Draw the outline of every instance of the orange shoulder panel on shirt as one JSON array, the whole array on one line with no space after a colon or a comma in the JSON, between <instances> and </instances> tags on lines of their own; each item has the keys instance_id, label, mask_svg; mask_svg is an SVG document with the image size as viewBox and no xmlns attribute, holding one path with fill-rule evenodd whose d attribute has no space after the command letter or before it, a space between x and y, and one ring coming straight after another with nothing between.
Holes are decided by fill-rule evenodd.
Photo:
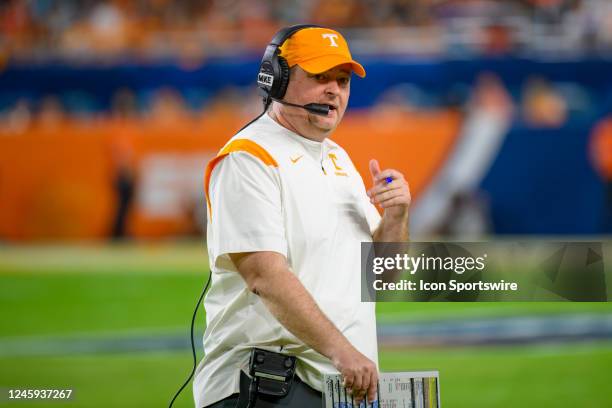
<instances>
[{"instance_id":1,"label":"orange shoulder panel on shirt","mask_svg":"<svg viewBox=\"0 0 612 408\"><path fill-rule=\"evenodd\" d=\"M236 139L228 144L219 152L217 156L210 161L207 165L205 173L204 188L209 214L211 217L211 205L208 192L211 174L217 164L229 154L233 152L246 152L258 158L265 164L269 166L278 167L278 163L276 161L265 149L255 142L247 139Z\"/></svg>"}]
</instances>

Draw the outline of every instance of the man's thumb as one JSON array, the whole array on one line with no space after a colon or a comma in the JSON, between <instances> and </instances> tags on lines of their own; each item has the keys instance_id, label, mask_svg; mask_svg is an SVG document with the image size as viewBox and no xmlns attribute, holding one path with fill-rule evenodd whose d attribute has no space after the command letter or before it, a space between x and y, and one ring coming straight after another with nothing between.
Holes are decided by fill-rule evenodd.
<instances>
[{"instance_id":1,"label":"man's thumb","mask_svg":"<svg viewBox=\"0 0 612 408\"><path fill-rule=\"evenodd\" d=\"M375 180L377 176L381 171L378 161L375 159L371 159L369 163L369 169L373 180L375 181Z\"/></svg>"}]
</instances>

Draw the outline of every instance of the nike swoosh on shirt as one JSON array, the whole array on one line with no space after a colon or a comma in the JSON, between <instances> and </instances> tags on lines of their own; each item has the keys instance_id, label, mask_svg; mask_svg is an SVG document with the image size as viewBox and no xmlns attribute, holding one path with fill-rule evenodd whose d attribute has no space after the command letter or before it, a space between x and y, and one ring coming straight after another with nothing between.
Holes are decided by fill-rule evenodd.
<instances>
[{"instance_id":1,"label":"nike swoosh on shirt","mask_svg":"<svg viewBox=\"0 0 612 408\"><path fill-rule=\"evenodd\" d=\"M292 158L290 157L291 162L294 164L298 161L304 156L302 155L299 156L295 158Z\"/></svg>"}]
</instances>

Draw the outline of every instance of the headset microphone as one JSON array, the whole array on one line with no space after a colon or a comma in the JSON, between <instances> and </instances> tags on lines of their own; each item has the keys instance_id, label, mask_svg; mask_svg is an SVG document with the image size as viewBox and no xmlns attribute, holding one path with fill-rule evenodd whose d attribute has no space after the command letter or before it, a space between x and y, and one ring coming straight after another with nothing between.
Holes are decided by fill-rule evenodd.
<instances>
[{"instance_id":1,"label":"headset microphone","mask_svg":"<svg viewBox=\"0 0 612 408\"><path fill-rule=\"evenodd\" d=\"M275 98L271 98L275 101L284 105L296 107L304 109L314 114L323 116L327 116L330 110L330 106L325 104L310 103L305 105L294 104L281 100Z\"/></svg>"}]
</instances>

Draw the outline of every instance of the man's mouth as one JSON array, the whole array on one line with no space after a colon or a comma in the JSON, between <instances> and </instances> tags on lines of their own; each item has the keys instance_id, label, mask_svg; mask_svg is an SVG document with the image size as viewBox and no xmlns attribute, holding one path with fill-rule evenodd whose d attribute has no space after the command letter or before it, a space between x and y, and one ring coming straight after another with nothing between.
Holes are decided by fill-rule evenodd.
<instances>
[{"instance_id":1,"label":"man's mouth","mask_svg":"<svg viewBox=\"0 0 612 408\"><path fill-rule=\"evenodd\" d=\"M337 110L337 106L332 104L323 104L327 106L328 106L330 111Z\"/></svg>"}]
</instances>

